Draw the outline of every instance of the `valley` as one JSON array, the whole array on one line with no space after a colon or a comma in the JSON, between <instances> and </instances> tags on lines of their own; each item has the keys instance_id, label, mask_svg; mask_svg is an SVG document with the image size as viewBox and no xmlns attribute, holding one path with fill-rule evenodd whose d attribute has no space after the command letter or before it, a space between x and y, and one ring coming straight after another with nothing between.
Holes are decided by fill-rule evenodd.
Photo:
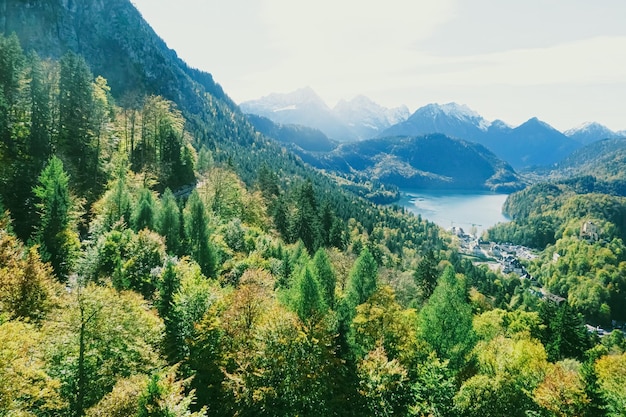
<instances>
[{"instance_id":1,"label":"valley","mask_svg":"<svg viewBox=\"0 0 626 417\"><path fill-rule=\"evenodd\" d=\"M189 66L154 30L129 0L52 0L44 2L0 1L0 416L267 417L319 416L494 417L622 416L626 394L626 340L623 331L626 315L626 140L596 123L562 133L535 117L514 128L501 121L488 121L465 105L432 103L411 114L406 107L386 108L360 95L330 109L311 88L237 105L210 73ZM236 43L235 29L195 43L209 57L224 46L241 68L257 64L270 49L247 56L242 46L265 34L241 25L245 43ZM202 25L216 26L228 17L220 10L203 17ZM293 30L316 17L294 15L273 24L294 23ZM259 4L235 12L238 19L254 19ZM484 254L500 260L497 269L477 259ZM264 60L267 71L278 69L282 61Z\"/></svg>"}]
</instances>

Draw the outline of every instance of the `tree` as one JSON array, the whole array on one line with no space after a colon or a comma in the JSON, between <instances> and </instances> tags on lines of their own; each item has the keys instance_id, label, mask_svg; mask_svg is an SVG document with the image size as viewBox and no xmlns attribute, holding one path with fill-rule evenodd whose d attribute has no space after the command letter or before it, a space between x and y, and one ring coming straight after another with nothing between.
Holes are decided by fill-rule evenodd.
<instances>
[{"instance_id":1,"label":"tree","mask_svg":"<svg viewBox=\"0 0 626 417\"><path fill-rule=\"evenodd\" d=\"M158 212L154 198L150 190L144 188L140 190L139 199L135 207L132 218L132 222L136 231L139 231L146 228L152 230L156 229L155 225Z\"/></svg>"},{"instance_id":2,"label":"tree","mask_svg":"<svg viewBox=\"0 0 626 417\"><path fill-rule=\"evenodd\" d=\"M464 279L456 276L453 268L449 266L443 272L428 302L420 312L420 328L421 336L435 351L440 359L449 359L451 369L458 371L462 369L467 362L467 356L473 347L474 341L472 326L472 314L471 307L467 300L467 292Z\"/></svg>"},{"instance_id":3,"label":"tree","mask_svg":"<svg viewBox=\"0 0 626 417\"><path fill-rule=\"evenodd\" d=\"M545 325L544 330L541 335L541 339L548 353L548 358L552 361L561 360L567 358L583 359L584 352L591 347L589 336L582 315L578 314L565 301L560 305L547 301L541 305L539 311L540 317Z\"/></svg>"},{"instance_id":4,"label":"tree","mask_svg":"<svg viewBox=\"0 0 626 417\"><path fill-rule=\"evenodd\" d=\"M613 417L623 416L626 409L626 352L619 355L606 355L597 360L595 366L595 370L597 375L599 391L607 406L608 416Z\"/></svg>"},{"instance_id":5,"label":"tree","mask_svg":"<svg viewBox=\"0 0 626 417\"><path fill-rule=\"evenodd\" d=\"M418 264L414 274L414 278L416 283L421 290L423 300L427 300L432 294L436 285L439 274L437 267L437 262L432 251L428 251Z\"/></svg>"},{"instance_id":6,"label":"tree","mask_svg":"<svg viewBox=\"0 0 626 417\"><path fill-rule=\"evenodd\" d=\"M588 404L590 401L585 392L585 387L579 371L580 364L572 359L554 364L548 364L548 368L544 379L534 392L534 398L535 402L548 411L554 416L561 417L584 415Z\"/></svg>"},{"instance_id":7,"label":"tree","mask_svg":"<svg viewBox=\"0 0 626 417\"><path fill-rule=\"evenodd\" d=\"M363 303L375 292L377 287L378 265L368 248L364 248L355 263L349 274L348 296L354 307Z\"/></svg>"},{"instance_id":8,"label":"tree","mask_svg":"<svg viewBox=\"0 0 626 417\"><path fill-rule=\"evenodd\" d=\"M0 324L0 416L60 415L66 405L60 395L60 385L59 380L52 377L46 371L46 365L43 355L45 351L44 344L45 340L42 334L31 324L19 321L8 321Z\"/></svg>"},{"instance_id":9,"label":"tree","mask_svg":"<svg viewBox=\"0 0 626 417\"><path fill-rule=\"evenodd\" d=\"M359 380L359 392L365 399L367 410L367 415L384 417L398 415L406 415L411 396L411 390L407 370L395 359L389 360L383 347L379 346L368 354L359 364L358 370Z\"/></svg>"},{"instance_id":10,"label":"tree","mask_svg":"<svg viewBox=\"0 0 626 417\"><path fill-rule=\"evenodd\" d=\"M96 404L86 411L86 417L127 417L136 415L139 405L139 399L144 393L148 384L149 376L138 374L127 378L123 378L118 380L112 390L107 394Z\"/></svg>"},{"instance_id":11,"label":"tree","mask_svg":"<svg viewBox=\"0 0 626 417\"><path fill-rule=\"evenodd\" d=\"M0 322L3 314L7 315L10 320L17 318L36 321L44 319L51 309L55 307L58 301L58 294L62 291L54 280L50 266L41 261L36 246L26 250L18 240L0 227Z\"/></svg>"},{"instance_id":12,"label":"tree","mask_svg":"<svg viewBox=\"0 0 626 417\"><path fill-rule=\"evenodd\" d=\"M40 215L39 225L36 232L35 239L41 246L42 260L50 262L59 280L66 280L72 268L79 244L77 235L72 229L71 217L72 203L69 190L69 177L65 172L61 160L53 156L39 177L39 184L33 191L39 201L37 205Z\"/></svg>"},{"instance_id":13,"label":"tree","mask_svg":"<svg viewBox=\"0 0 626 417\"><path fill-rule=\"evenodd\" d=\"M209 240L209 222L205 207L197 191L194 189L188 200L184 210L184 228L188 252L192 257L200 266L204 274L209 277L214 277L216 272L217 263L216 254Z\"/></svg>"},{"instance_id":14,"label":"tree","mask_svg":"<svg viewBox=\"0 0 626 417\"><path fill-rule=\"evenodd\" d=\"M306 266L301 269L298 280L295 309L298 316L303 323L310 329L321 318L324 313L324 304L320 292L318 284L309 267Z\"/></svg>"},{"instance_id":15,"label":"tree","mask_svg":"<svg viewBox=\"0 0 626 417\"><path fill-rule=\"evenodd\" d=\"M146 300L152 300L154 296L155 291L158 287L159 274L152 272L163 265L165 258L165 244L162 237L156 233L147 229L143 229L133 237L128 246L128 250L121 271L121 280L114 281L118 290L127 289L131 289L143 295Z\"/></svg>"},{"instance_id":16,"label":"tree","mask_svg":"<svg viewBox=\"0 0 626 417\"><path fill-rule=\"evenodd\" d=\"M320 286L320 292L327 306L334 310L335 304L335 293L337 278L327 253L325 249L321 248L317 250L314 256L312 266L314 275L316 276Z\"/></svg>"},{"instance_id":17,"label":"tree","mask_svg":"<svg viewBox=\"0 0 626 417\"><path fill-rule=\"evenodd\" d=\"M511 416L525 417L528 413L540 411L533 399L533 391L541 382L544 378L547 367L546 353L540 342L526 338L512 339L502 336L498 336L491 341L479 343L475 349L479 370L479 374L473 376L464 382L454 399L456 409L460 412L461 416L480 416L484 417Z\"/></svg>"},{"instance_id":18,"label":"tree","mask_svg":"<svg viewBox=\"0 0 626 417\"><path fill-rule=\"evenodd\" d=\"M68 169L72 176L72 180L82 194L96 197L100 184L93 184L94 178L97 178L100 169L94 133L94 101L93 76L84 58L70 52L62 57L59 84L59 116L58 139L58 150L63 154L70 165Z\"/></svg>"},{"instance_id":19,"label":"tree","mask_svg":"<svg viewBox=\"0 0 626 417\"><path fill-rule=\"evenodd\" d=\"M165 239L167 250L169 254L177 254L179 251L181 234L180 210L172 192L168 187L163 194L161 200L161 208L157 220L157 230Z\"/></svg>"},{"instance_id":20,"label":"tree","mask_svg":"<svg viewBox=\"0 0 626 417\"><path fill-rule=\"evenodd\" d=\"M202 319L212 305L217 301L220 294L215 283L209 280L203 275L199 266L194 262L183 259L175 267L180 283L178 289L173 295L171 306L165 322L165 350L171 363L182 362L184 372L189 373L188 361L190 357L190 345L194 338L197 330L196 326Z\"/></svg>"},{"instance_id":21,"label":"tree","mask_svg":"<svg viewBox=\"0 0 626 417\"><path fill-rule=\"evenodd\" d=\"M106 394L112 390L118 378L126 378L138 373L148 374L161 363L156 349L161 340L163 325L160 319L150 310L141 296L133 292L119 292L109 287L100 287L90 284L85 287L75 287L66 295L63 308L54 312L50 320L46 321L42 331L50 344L46 357L50 375L60 381L62 398L69 403L68 415L82 416L85 410L98 402Z\"/></svg>"},{"instance_id":22,"label":"tree","mask_svg":"<svg viewBox=\"0 0 626 417\"><path fill-rule=\"evenodd\" d=\"M193 413L189 410L195 399L193 390L187 394L185 391L185 386L188 381L180 380L176 379L177 371L175 367L166 371L153 374L149 380L145 389L138 399L137 417L204 417L206 414L204 409Z\"/></svg>"},{"instance_id":23,"label":"tree","mask_svg":"<svg viewBox=\"0 0 626 417\"><path fill-rule=\"evenodd\" d=\"M161 273L161 277L158 281L158 286L159 296L156 305L159 316L165 320L168 318L172 308L174 295L180 287L180 277L176 268L177 262L171 258L165 260L165 265Z\"/></svg>"},{"instance_id":24,"label":"tree","mask_svg":"<svg viewBox=\"0 0 626 417\"><path fill-rule=\"evenodd\" d=\"M312 184L309 180L296 192L296 203L295 212L290 227L290 233L292 241L302 240L309 253L314 253L324 242L321 232L321 228L318 210L318 206Z\"/></svg>"}]
</instances>

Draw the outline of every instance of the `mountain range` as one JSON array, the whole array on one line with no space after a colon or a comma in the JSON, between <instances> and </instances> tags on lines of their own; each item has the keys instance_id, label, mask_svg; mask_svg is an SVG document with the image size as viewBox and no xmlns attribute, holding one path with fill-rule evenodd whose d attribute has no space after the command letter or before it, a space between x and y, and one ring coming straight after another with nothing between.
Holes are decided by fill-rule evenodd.
<instances>
[{"instance_id":1,"label":"mountain range","mask_svg":"<svg viewBox=\"0 0 626 417\"><path fill-rule=\"evenodd\" d=\"M326 153L298 152L303 160L320 169L347 174L356 174L369 179L406 188L439 189L465 189L510 192L523 188L524 184L511 166L497 157L482 145L448 137L442 134L430 134L421 136L409 136L387 137L342 144L332 151Z\"/></svg>"},{"instance_id":2,"label":"mountain range","mask_svg":"<svg viewBox=\"0 0 626 417\"><path fill-rule=\"evenodd\" d=\"M575 150L585 145L602 139L626 136L623 132L615 132L597 123L587 123L563 133L537 118L532 118L515 128L500 120L489 121L468 107L457 103L429 104L418 109L406 118L402 108L391 110L378 105L369 99L360 96L350 102L341 101L332 111L312 89L308 88L289 94L274 94L257 100L241 103L243 112L260 114L278 123L299 124L319 129L330 137L340 141L351 141L366 138L379 138L395 136L420 136L433 133L441 133L447 136L480 143L517 169L525 169L537 166L549 166L558 162ZM332 119L335 127L339 121L343 121L342 130L333 129L323 121ZM359 131L359 135L344 133Z\"/></svg>"},{"instance_id":3,"label":"mountain range","mask_svg":"<svg viewBox=\"0 0 626 417\"><path fill-rule=\"evenodd\" d=\"M284 94L274 93L256 100L241 103L240 107L243 112L266 117L277 123L302 125L320 130L331 139L343 142L362 140L378 136L383 131L391 126L407 119L410 113L406 106L390 109L381 106L364 96L358 96L349 101L341 100L332 110L309 86L292 92Z\"/></svg>"}]
</instances>

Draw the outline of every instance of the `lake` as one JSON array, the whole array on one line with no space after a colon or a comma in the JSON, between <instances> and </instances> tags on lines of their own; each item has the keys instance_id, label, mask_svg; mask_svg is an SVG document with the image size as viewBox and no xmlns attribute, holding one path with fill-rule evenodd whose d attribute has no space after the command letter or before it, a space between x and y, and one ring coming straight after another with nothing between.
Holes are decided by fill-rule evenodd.
<instances>
[{"instance_id":1,"label":"lake","mask_svg":"<svg viewBox=\"0 0 626 417\"><path fill-rule=\"evenodd\" d=\"M449 229L453 226L460 227L468 234L471 230L475 226L478 234L496 224L510 220L502 214L502 207L508 195L477 191L429 190L401 190L401 198L398 204L416 214L420 214L424 218L437 224L445 229Z\"/></svg>"}]
</instances>

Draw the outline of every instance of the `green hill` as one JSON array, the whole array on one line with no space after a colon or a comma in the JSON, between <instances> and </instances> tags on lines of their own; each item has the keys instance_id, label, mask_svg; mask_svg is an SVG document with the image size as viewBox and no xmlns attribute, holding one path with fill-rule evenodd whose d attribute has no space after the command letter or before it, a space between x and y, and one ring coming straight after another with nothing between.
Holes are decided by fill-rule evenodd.
<instances>
[{"instance_id":1,"label":"green hill","mask_svg":"<svg viewBox=\"0 0 626 417\"><path fill-rule=\"evenodd\" d=\"M523 187L523 183L511 167L480 145L450 138L439 134L416 137L392 137L376 139L341 145L329 153L300 152L301 157L315 167L345 174L359 174L371 179L401 187L410 188L463 189L502 191L513 191Z\"/></svg>"}]
</instances>

